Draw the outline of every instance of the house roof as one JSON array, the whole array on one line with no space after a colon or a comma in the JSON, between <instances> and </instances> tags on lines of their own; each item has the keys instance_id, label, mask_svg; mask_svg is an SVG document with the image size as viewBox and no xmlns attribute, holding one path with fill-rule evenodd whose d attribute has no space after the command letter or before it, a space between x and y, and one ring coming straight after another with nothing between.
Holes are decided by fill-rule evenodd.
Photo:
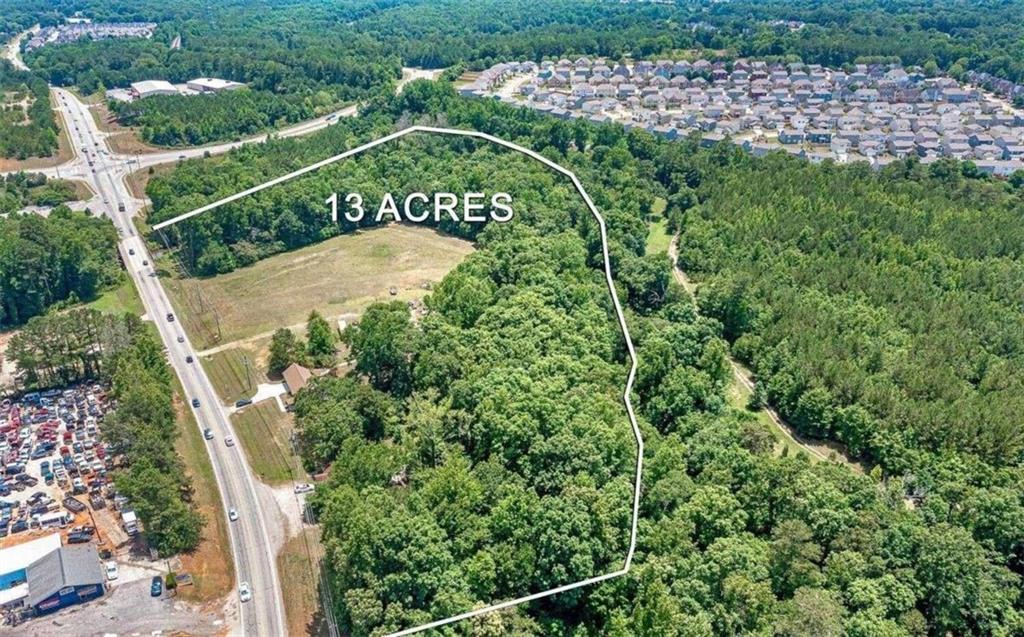
<instances>
[{"instance_id":1,"label":"house roof","mask_svg":"<svg viewBox=\"0 0 1024 637\"><path fill-rule=\"evenodd\" d=\"M27 577L29 588L28 605L33 606L46 599L61 589L70 586L79 586L104 583L104 576L97 551L93 545L83 545L81 546L66 546L52 552L32 564L27 571Z\"/></svg>"},{"instance_id":2,"label":"house roof","mask_svg":"<svg viewBox=\"0 0 1024 637\"><path fill-rule=\"evenodd\" d=\"M294 394L301 390L312 376L312 372L308 369L296 363L293 363L286 368L282 374L285 383L288 389L289 393Z\"/></svg>"}]
</instances>

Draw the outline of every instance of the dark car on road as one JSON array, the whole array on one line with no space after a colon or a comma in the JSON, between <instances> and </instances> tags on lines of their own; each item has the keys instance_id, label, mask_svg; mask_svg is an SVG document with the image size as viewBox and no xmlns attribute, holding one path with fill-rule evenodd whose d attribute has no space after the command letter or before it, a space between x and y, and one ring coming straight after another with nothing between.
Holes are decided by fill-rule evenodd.
<instances>
[{"instance_id":1,"label":"dark car on road","mask_svg":"<svg viewBox=\"0 0 1024 637\"><path fill-rule=\"evenodd\" d=\"M160 576L154 576L152 579L150 593L152 597L159 597L162 595L163 585L162 580Z\"/></svg>"},{"instance_id":2,"label":"dark car on road","mask_svg":"<svg viewBox=\"0 0 1024 637\"><path fill-rule=\"evenodd\" d=\"M200 402L198 398L193 398L191 402L193 408L197 408L200 406Z\"/></svg>"}]
</instances>

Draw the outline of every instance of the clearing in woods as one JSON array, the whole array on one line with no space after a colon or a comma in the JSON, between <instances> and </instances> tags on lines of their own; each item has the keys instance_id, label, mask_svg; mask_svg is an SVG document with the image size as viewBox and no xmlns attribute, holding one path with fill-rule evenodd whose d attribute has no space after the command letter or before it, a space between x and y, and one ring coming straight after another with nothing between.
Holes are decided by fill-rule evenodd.
<instances>
[{"instance_id":1,"label":"clearing in woods","mask_svg":"<svg viewBox=\"0 0 1024 637\"><path fill-rule=\"evenodd\" d=\"M374 301L421 299L428 291L424 286L437 282L474 250L471 242L418 226L395 224L339 236L316 244L264 259L250 266L208 279L167 279L167 289L196 348L201 350L271 332L278 328L305 322L310 312L316 310L330 319L343 314L359 313Z\"/></svg>"},{"instance_id":2,"label":"clearing in woods","mask_svg":"<svg viewBox=\"0 0 1024 637\"><path fill-rule=\"evenodd\" d=\"M673 237L668 227L668 220L664 215L667 203L664 198L657 197L652 208L652 212L649 219L648 230L648 235L646 245L646 252L649 254L666 253L667 255Z\"/></svg>"}]
</instances>

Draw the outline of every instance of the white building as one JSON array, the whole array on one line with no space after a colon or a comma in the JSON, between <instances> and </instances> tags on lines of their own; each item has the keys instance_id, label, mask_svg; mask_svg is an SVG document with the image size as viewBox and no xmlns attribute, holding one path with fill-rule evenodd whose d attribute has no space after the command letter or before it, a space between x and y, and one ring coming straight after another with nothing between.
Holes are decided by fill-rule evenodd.
<instances>
[{"instance_id":1,"label":"white building","mask_svg":"<svg viewBox=\"0 0 1024 637\"><path fill-rule=\"evenodd\" d=\"M136 98L139 99L156 95L177 95L178 91L171 83L163 80L148 80L137 82L131 84L131 91Z\"/></svg>"},{"instance_id":2,"label":"white building","mask_svg":"<svg viewBox=\"0 0 1024 637\"><path fill-rule=\"evenodd\" d=\"M0 550L0 608L6 608L20 605L29 593L27 570L29 566L61 547L61 537L59 533L55 533L12 547Z\"/></svg>"},{"instance_id":3,"label":"white building","mask_svg":"<svg viewBox=\"0 0 1024 637\"><path fill-rule=\"evenodd\" d=\"M212 78L200 77L187 82L187 88L197 92L204 93L238 89L245 85L241 83L217 78Z\"/></svg>"}]
</instances>

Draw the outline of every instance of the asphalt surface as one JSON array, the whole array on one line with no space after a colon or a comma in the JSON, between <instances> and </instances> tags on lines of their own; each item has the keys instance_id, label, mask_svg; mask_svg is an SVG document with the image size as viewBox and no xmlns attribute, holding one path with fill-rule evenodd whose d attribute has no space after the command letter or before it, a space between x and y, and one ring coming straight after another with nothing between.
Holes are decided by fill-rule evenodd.
<instances>
[{"instance_id":1,"label":"asphalt surface","mask_svg":"<svg viewBox=\"0 0 1024 637\"><path fill-rule=\"evenodd\" d=\"M286 627L273 546L270 542L260 501L256 494L253 475L239 443L229 447L224 443L227 436L237 437L209 379L199 362L187 363L185 358L195 352L178 320L169 321L167 317L174 310L155 272L145 243L135 230L132 219L145 203L131 197L124 180L135 162L126 157L112 153L87 107L68 91L55 89L57 105L64 120L76 154L74 160L52 170L60 170L62 177L81 179L87 182L97 195L90 203L90 208L111 218L121 237L119 247L128 271L135 283L147 313L157 327L171 364L184 387L186 401L199 400L199 407L191 407L201 428L209 427L215 434L207 445L224 505L238 509L240 519L228 525L238 582L248 581L253 592L253 600L240 604L241 627L245 635L283 635Z\"/></svg>"}]
</instances>

